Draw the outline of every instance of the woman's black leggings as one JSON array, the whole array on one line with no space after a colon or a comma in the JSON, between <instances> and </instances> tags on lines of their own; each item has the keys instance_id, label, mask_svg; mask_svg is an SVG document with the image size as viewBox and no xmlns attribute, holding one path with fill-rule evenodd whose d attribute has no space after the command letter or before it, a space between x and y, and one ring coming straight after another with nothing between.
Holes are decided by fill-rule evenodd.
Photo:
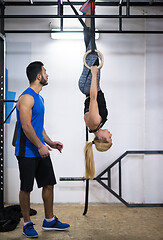
<instances>
[{"instance_id":1,"label":"woman's black leggings","mask_svg":"<svg viewBox=\"0 0 163 240\"><path fill-rule=\"evenodd\" d=\"M87 27L88 28L84 28L84 40L86 48L86 50L91 40L92 45L95 46L96 46L95 41L95 35L91 30L91 28ZM97 57L97 59L93 65L94 66L98 66L99 64L99 60Z\"/></svg>"}]
</instances>

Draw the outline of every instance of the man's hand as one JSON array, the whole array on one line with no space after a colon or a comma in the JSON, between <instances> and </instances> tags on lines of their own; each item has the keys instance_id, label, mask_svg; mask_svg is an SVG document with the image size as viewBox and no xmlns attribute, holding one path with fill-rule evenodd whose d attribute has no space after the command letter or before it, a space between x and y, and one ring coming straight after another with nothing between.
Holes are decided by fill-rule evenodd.
<instances>
[{"instance_id":1,"label":"man's hand","mask_svg":"<svg viewBox=\"0 0 163 240\"><path fill-rule=\"evenodd\" d=\"M39 148L38 149L39 152L42 158L46 158L46 157L50 156L50 152L48 152L53 150L49 147L50 146L44 145Z\"/></svg>"},{"instance_id":2,"label":"man's hand","mask_svg":"<svg viewBox=\"0 0 163 240\"><path fill-rule=\"evenodd\" d=\"M63 148L63 144L61 142L57 141L54 141L50 143L50 147L56 149L58 149L61 154Z\"/></svg>"}]
</instances>

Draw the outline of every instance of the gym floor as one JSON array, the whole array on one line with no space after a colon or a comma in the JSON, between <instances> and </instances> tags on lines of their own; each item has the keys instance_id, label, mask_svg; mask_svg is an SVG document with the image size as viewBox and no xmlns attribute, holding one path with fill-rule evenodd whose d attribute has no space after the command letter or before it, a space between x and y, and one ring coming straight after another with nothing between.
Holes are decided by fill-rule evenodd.
<instances>
[{"instance_id":1,"label":"gym floor","mask_svg":"<svg viewBox=\"0 0 163 240\"><path fill-rule=\"evenodd\" d=\"M49 232L41 230L41 227L44 216L43 205L41 204L32 204L31 208L37 210L37 215L31 217L32 220L39 235L39 239L46 240L50 239L51 240L70 240L68 239L77 240L163 240L163 207L139 207L129 208L121 204L89 204L89 208L86 216L83 216L84 205L80 204L55 204L54 207L55 213L60 221L69 223L71 226L68 231L49 231ZM22 234L23 221L21 219L20 223L14 231L4 233L0 233L0 240L7 240L12 239L17 240L22 239L26 239Z\"/></svg>"}]
</instances>

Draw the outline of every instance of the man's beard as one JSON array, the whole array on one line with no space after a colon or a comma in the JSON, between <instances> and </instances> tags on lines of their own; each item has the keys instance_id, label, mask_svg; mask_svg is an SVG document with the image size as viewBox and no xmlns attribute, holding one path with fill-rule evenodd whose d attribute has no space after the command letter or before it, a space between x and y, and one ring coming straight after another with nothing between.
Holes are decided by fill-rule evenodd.
<instances>
[{"instance_id":1,"label":"man's beard","mask_svg":"<svg viewBox=\"0 0 163 240\"><path fill-rule=\"evenodd\" d=\"M41 76L42 77L40 83L44 86L48 85L48 82L43 78L45 77Z\"/></svg>"}]
</instances>

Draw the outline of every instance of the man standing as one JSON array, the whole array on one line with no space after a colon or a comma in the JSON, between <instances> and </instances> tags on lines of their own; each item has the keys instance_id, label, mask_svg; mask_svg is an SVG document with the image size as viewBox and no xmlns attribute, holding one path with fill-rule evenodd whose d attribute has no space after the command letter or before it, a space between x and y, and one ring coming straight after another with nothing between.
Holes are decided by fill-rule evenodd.
<instances>
[{"instance_id":1,"label":"man standing","mask_svg":"<svg viewBox=\"0 0 163 240\"><path fill-rule=\"evenodd\" d=\"M56 181L54 172L50 157L51 148L57 149L61 152L63 148L63 144L59 142L51 140L46 133L44 126L44 99L39 94L42 89L42 87L48 85L48 75L42 62L37 61L29 64L26 70L30 85L20 96L18 101L16 110L17 114L17 127L18 131L15 149L15 154L18 160L20 175L20 181L21 183L19 196L20 204L24 221L23 234L28 237L38 237L38 234L34 228L30 218L30 193L33 189L34 179L35 177L38 187L42 188L42 195L44 206L45 218L42 227L43 230L65 230L69 228L69 224L60 222L57 217L53 213L53 192Z\"/></svg>"}]
</instances>

